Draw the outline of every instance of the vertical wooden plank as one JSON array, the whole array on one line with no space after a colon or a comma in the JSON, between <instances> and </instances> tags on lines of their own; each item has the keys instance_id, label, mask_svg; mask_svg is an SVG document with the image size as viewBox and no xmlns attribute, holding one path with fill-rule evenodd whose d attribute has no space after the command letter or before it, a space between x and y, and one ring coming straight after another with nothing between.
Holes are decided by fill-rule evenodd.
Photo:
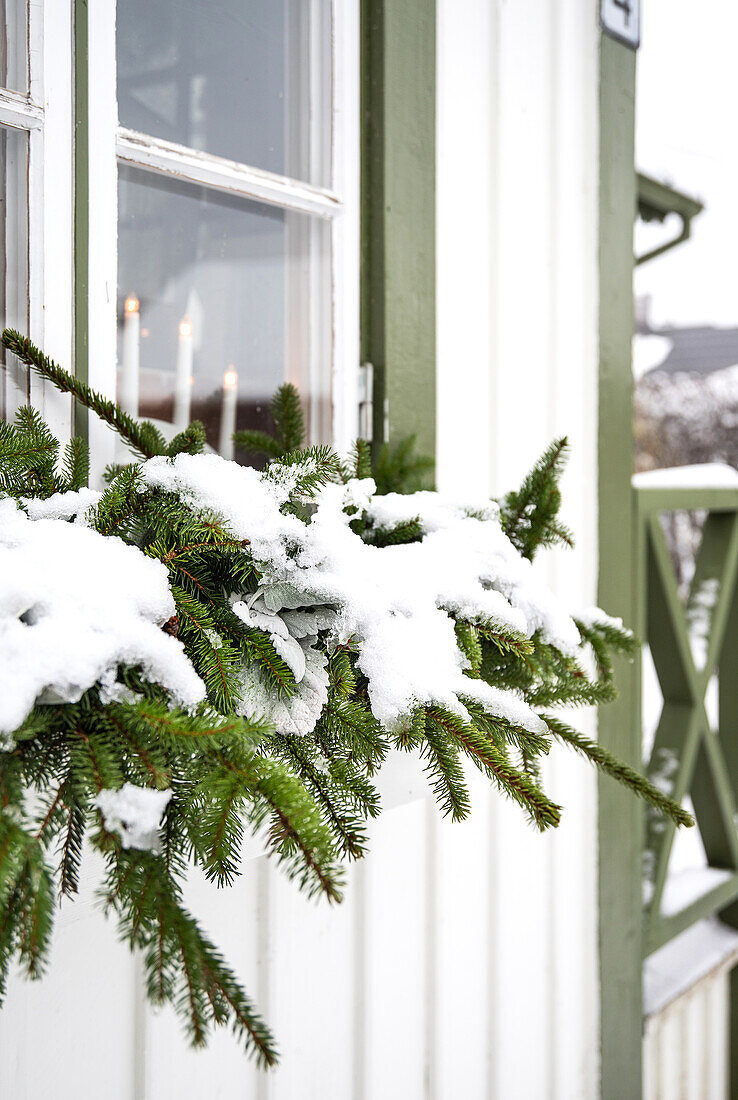
<instances>
[{"instance_id":1,"label":"vertical wooden plank","mask_svg":"<svg viewBox=\"0 0 738 1100\"><path fill-rule=\"evenodd\" d=\"M706 996L708 1003L705 1015L705 1057L707 1064L707 1086L703 1094L707 1100L725 1100L726 1097L735 1095L730 1080L730 1060L733 1053L730 1046L731 1025L730 1014L730 980L733 975L723 972L714 977L707 983Z\"/></svg>"},{"instance_id":2,"label":"vertical wooden plank","mask_svg":"<svg viewBox=\"0 0 738 1100\"><path fill-rule=\"evenodd\" d=\"M597 268L597 31L594 8L573 0L553 15L548 5L531 0L513 6L464 3L438 5L438 476L441 489L503 492L516 483L556 432L572 435L576 450L565 492L579 544L578 555L548 565L547 576L568 600L587 606L596 601L596 499L591 474L596 452ZM561 758L548 774L567 807L566 825L556 839L533 836L512 808L492 799L488 985L489 997L488 1051L491 1095L593 1096L597 1085L597 1050L594 804L592 777L577 763ZM453 937L439 924L438 1004L445 1020L444 952ZM449 1058L444 1047L439 1054L439 1088L452 1088ZM523 1035L535 1042L536 1058L525 1058ZM459 424L469 425L469 441L459 448ZM490 296L486 308L477 306L482 294ZM490 212L474 198L484 193ZM469 142L473 127L484 131ZM478 469L487 452L489 468ZM449 1034L438 1024L443 1043Z\"/></svg>"},{"instance_id":3,"label":"vertical wooden plank","mask_svg":"<svg viewBox=\"0 0 738 1100\"><path fill-rule=\"evenodd\" d=\"M362 0L362 358L375 364L374 437L381 442L385 429L385 404L391 437L416 433L420 453L434 455L435 447L435 0Z\"/></svg>"},{"instance_id":4,"label":"vertical wooden plank","mask_svg":"<svg viewBox=\"0 0 738 1100\"><path fill-rule=\"evenodd\" d=\"M496 153L495 263L496 317L491 433L494 443L491 480L494 492L503 492L517 484L552 437L557 379L555 353L555 276L556 237L552 183L556 173L558 124L554 58L554 15L550 5L535 0L498 7L497 41L498 45ZM552 904L555 894L552 841L529 830L517 809L493 795L490 937L491 950L490 1091L493 1096L553 1096L555 1052ZM535 1054L525 1057L522 1036L527 1035ZM581 901L578 891L572 905L577 912ZM550 581L551 566L543 566Z\"/></svg>"},{"instance_id":5,"label":"vertical wooden plank","mask_svg":"<svg viewBox=\"0 0 738 1100\"><path fill-rule=\"evenodd\" d=\"M497 52L497 5L486 0L437 0L437 349L437 486L441 492L476 494L490 493L495 436L491 428L495 413L492 405L493 383L493 354L496 330L495 259L495 214L498 57ZM459 426L464 425L464 446L459 446Z\"/></svg>"},{"instance_id":6,"label":"vertical wooden plank","mask_svg":"<svg viewBox=\"0 0 738 1100\"><path fill-rule=\"evenodd\" d=\"M658 1018L652 1018L646 1021L644 1032L643 1063L643 1100L657 1100L659 1093L658 1037Z\"/></svg>"},{"instance_id":7,"label":"vertical wooden plank","mask_svg":"<svg viewBox=\"0 0 738 1100\"><path fill-rule=\"evenodd\" d=\"M11 980L4 1009L0 1015L0 1096L9 1100L37 1100L46 1096L64 1100L103 1096L108 1100L131 1100L134 1094L136 1052L134 1027L135 973L132 957L125 947L117 943L115 924L103 917L94 897L103 873L102 858L86 849L79 895L73 902L66 902L57 917L49 969L42 981L30 983L18 976Z\"/></svg>"},{"instance_id":8,"label":"vertical wooden plank","mask_svg":"<svg viewBox=\"0 0 738 1100\"><path fill-rule=\"evenodd\" d=\"M489 937L490 897L490 793L482 776L469 773L473 811L468 821L456 824L438 818L435 806L430 807L436 823L437 849L435 883L436 907L435 954L436 981L433 1034L433 1091L428 1094L440 1100L482 1100L490 1094L489 1063L495 1054L489 1050L488 984L490 953L500 949Z\"/></svg>"},{"instance_id":9,"label":"vertical wooden plank","mask_svg":"<svg viewBox=\"0 0 738 1100\"><path fill-rule=\"evenodd\" d=\"M371 852L366 867L365 924L365 1044L363 1095L369 1100L380 1100L396 1096L408 1100L420 1100L425 1097L426 1044L426 890L425 886L426 832L426 807L422 799L386 813L373 825L371 836Z\"/></svg>"},{"instance_id":10,"label":"vertical wooden plank","mask_svg":"<svg viewBox=\"0 0 738 1100\"><path fill-rule=\"evenodd\" d=\"M492 460L492 488L497 494L517 485L552 436L553 371L553 262L554 236L549 188L554 168L554 128L552 35L553 9L539 0L524 0L520 3L498 6L498 96L495 252L496 319L492 433L496 443ZM550 840L529 829L516 807L494 794L491 809L492 846L490 935L491 945L491 1091L494 1096L549 1096L552 1066L552 972L548 922L542 923L539 914L549 911L551 897ZM536 1056L522 1057L521 1035L530 1035Z\"/></svg>"},{"instance_id":11,"label":"vertical wooden plank","mask_svg":"<svg viewBox=\"0 0 738 1100\"><path fill-rule=\"evenodd\" d=\"M552 1056L551 1045L551 960L548 936L542 914L547 913L550 900L550 838L540 836L526 824L518 808L494 793L492 797L491 831L492 839L490 939L491 943L491 1095L496 1096L550 1096Z\"/></svg>"},{"instance_id":12,"label":"vertical wooden plank","mask_svg":"<svg viewBox=\"0 0 738 1100\"><path fill-rule=\"evenodd\" d=\"M562 519L575 533L575 549L548 554L552 587L571 607L597 604L597 485L593 472L597 463L598 274L597 269L598 213L598 133L597 100L599 34L596 7L581 0L561 0L551 24L551 174L546 182L552 233L551 373L552 383L551 438L567 435L572 449L562 485ZM551 837L550 892L548 934L551 968L549 1004L551 1040L551 1096L561 1100L594 1096L599 1088L599 1015L597 969L597 784L594 772L562 749L553 751L545 773L552 796L565 805L561 825ZM570 716L571 723L596 738L596 714L579 712Z\"/></svg>"},{"instance_id":13,"label":"vertical wooden plank","mask_svg":"<svg viewBox=\"0 0 738 1100\"><path fill-rule=\"evenodd\" d=\"M180 1020L170 1007L155 1011L145 1002L143 988L139 983L137 1011L143 1017L138 1054L141 1065L139 1072L139 1093L129 1095L136 1100L157 1100L161 1097L176 1096L182 1100L197 1100L204 1095L214 1100L253 1100L261 1074L248 1059L228 1029L220 1029L212 1035L206 1050L194 1050L189 1047ZM246 862L242 876L232 888L218 890L198 873L190 874L185 895L186 903L220 949L250 996L270 1024L269 1005L263 1004L258 971L258 951L260 927L264 918L261 909L261 866L263 858Z\"/></svg>"},{"instance_id":14,"label":"vertical wooden plank","mask_svg":"<svg viewBox=\"0 0 738 1100\"><path fill-rule=\"evenodd\" d=\"M550 440L554 389L553 351L553 223L549 191L554 165L553 109L551 91L553 64L551 45L554 10L542 0L522 0L514 5L502 4L499 8L499 59L498 86L496 253L497 320L493 391L495 445L492 486L495 493L506 491L520 481Z\"/></svg>"},{"instance_id":15,"label":"vertical wooden plank","mask_svg":"<svg viewBox=\"0 0 738 1100\"><path fill-rule=\"evenodd\" d=\"M692 991L684 1000L680 1008L681 1028L680 1045L674 1056L682 1060L682 1094L686 1100L701 1100L705 1095L705 1050L709 1021L707 1017L707 1006L708 993L704 983Z\"/></svg>"},{"instance_id":16,"label":"vertical wooden plank","mask_svg":"<svg viewBox=\"0 0 738 1100\"><path fill-rule=\"evenodd\" d=\"M681 1100L682 1059L683 1055L681 1044L681 1022L678 1007L673 1007L664 1014L659 1030L659 1100Z\"/></svg>"},{"instance_id":17,"label":"vertical wooden plank","mask_svg":"<svg viewBox=\"0 0 738 1100\"><path fill-rule=\"evenodd\" d=\"M270 885L273 897L270 924L274 947L270 962L269 1018L280 1042L281 1056L279 1068L270 1077L265 1094L272 1100L290 1100L294 1097L314 1098L351 1096L352 1086L353 1038L353 997L352 967L354 890L349 880L342 905L332 907L323 899L307 900L285 876L272 869Z\"/></svg>"},{"instance_id":18,"label":"vertical wooden plank","mask_svg":"<svg viewBox=\"0 0 738 1100\"><path fill-rule=\"evenodd\" d=\"M635 544L634 513L630 481L633 463L631 349L633 326L632 270L632 230L635 211L635 177L633 168L635 55L622 45L602 35L600 51L600 241L599 272L600 324L599 423L599 604L632 624L636 619L636 579L638 572ZM641 1088L641 878L642 814L636 798L604 777L599 785L601 1036L601 1087L604 1100L639 1097ZM628 761L640 766L641 742L638 675L635 666L618 663L619 701L602 709L599 720L600 741Z\"/></svg>"}]
</instances>

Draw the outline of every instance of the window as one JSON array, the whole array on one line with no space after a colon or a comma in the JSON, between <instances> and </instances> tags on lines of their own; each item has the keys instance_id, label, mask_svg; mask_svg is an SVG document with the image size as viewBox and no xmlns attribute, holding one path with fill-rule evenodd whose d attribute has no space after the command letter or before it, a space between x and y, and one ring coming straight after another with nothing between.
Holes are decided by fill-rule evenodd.
<instances>
[{"instance_id":1,"label":"window","mask_svg":"<svg viewBox=\"0 0 738 1100\"><path fill-rule=\"evenodd\" d=\"M71 71L72 57L70 0L58 0L53 4L12 0L0 0L0 322L28 334L67 365L71 358L71 258L72 184ZM46 392L40 382L8 356L7 369L0 371L0 418L12 416L18 406L31 400L40 409L54 431L63 436L69 432L69 400ZM45 188L44 180L54 182Z\"/></svg>"},{"instance_id":2,"label":"window","mask_svg":"<svg viewBox=\"0 0 738 1100\"><path fill-rule=\"evenodd\" d=\"M358 0L226 0L214 7L191 0L118 0L99 0L89 8L90 288L89 315L90 383L116 396L129 412L151 418L170 436L195 417L205 423L209 445L230 456L232 427L269 427L269 398L281 381L294 381L304 398L311 440L346 446L357 431L358 314ZM111 440L91 423L91 436L103 462L112 457Z\"/></svg>"}]
</instances>

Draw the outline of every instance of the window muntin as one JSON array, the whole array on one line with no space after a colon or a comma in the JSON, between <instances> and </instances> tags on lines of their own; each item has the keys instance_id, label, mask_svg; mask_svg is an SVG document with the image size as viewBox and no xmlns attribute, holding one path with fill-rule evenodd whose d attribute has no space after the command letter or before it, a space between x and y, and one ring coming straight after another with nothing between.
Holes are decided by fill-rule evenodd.
<instances>
[{"instance_id":1,"label":"window muntin","mask_svg":"<svg viewBox=\"0 0 738 1100\"><path fill-rule=\"evenodd\" d=\"M330 184L330 115L331 17L329 0L224 0L216 5L190 0L127 0L118 4L117 27L118 110L122 127L320 186Z\"/></svg>"},{"instance_id":2,"label":"window muntin","mask_svg":"<svg viewBox=\"0 0 738 1100\"><path fill-rule=\"evenodd\" d=\"M329 228L323 220L122 165L119 170L118 309L118 395L131 411L181 429L193 418L204 422L211 446L229 453L228 437L221 439L222 415L234 404L236 428L270 428L269 398L286 376L310 399L309 417L318 433L330 432L328 397L315 382L322 356L320 333L330 325Z\"/></svg>"}]
</instances>

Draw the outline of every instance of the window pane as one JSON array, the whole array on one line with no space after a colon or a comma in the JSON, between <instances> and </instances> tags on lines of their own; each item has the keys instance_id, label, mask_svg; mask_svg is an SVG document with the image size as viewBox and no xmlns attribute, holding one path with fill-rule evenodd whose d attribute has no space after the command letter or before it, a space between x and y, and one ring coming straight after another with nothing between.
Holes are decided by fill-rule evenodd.
<instances>
[{"instance_id":1,"label":"window pane","mask_svg":"<svg viewBox=\"0 0 738 1100\"><path fill-rule=\"evenodd\" d=\"M321 185L329 184L331 49L330 0L221 0L217 5L195 0L119 0L117 7L117 51L119 119L125 127L264 169Z\"/></svg>"},{"instance_id":2,"label":"window pane","mask_svg":"<svg viewBox=\"0 0 738 1100\"><path fill-rule=\"evenodd\" d=\"M27 5L26 0L0 0L0 86L22 93L28 93Z\"/></svg>"},{"instance_id":3,"label":"window pane","mask_svg":"<svg viewBox=\"0 0 738 1100\"><path fill-rule=\"evenodd\" d=\"M205 422L209 444L228 455L232 427L270 429L269 398L284 380L295 382L305 399L313 441L330 438L330 350L319 343L330 330L328 225L320 220L121 166L119 181L118 362L118 398L129 411L180 428L193 418Z\"/></svg>"},{"instance_id":4,"label":"window pane","mask_svg":"<svg viewBox=\"0 0 738 1100\"><path fill-rule=\"evenodd\" d=\"M28 227L27 194L28 136L25 132L0 128L0 259L0 327L13 327L25 334L28 330ZM0 347L0 360L7 368L0 371L0 420L13 414L18 405L28 400L28 372Z\"/></svg>"}]
</instances>

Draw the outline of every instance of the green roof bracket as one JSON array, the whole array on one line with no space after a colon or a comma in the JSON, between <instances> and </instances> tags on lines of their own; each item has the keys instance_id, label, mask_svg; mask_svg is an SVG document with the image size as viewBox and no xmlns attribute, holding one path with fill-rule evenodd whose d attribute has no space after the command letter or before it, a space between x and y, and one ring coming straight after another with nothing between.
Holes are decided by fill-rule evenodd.
<instances>
[{"instance_id":1,"label":"green roof bracket","mask_svg":"<svg viewBox=\"0 0 738 1100\"><path fill-rule=\"evenodd\" d=\"M641 173L637 173L637 211L642 220L663 222L669 214L677 214L681 221L682 228L677 235L658 246L635 258L635 264L640 265L657 257L677 246L690 237L692 220L705 208L703 203L669 186Z\"/></svg>"}]
</instances>

